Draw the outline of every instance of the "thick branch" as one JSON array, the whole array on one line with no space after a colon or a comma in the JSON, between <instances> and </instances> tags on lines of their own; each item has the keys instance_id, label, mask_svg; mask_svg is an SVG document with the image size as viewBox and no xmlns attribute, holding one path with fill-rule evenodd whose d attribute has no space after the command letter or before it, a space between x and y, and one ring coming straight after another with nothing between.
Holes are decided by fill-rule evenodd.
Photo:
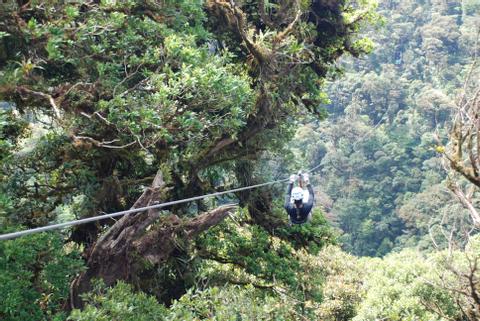
<instances>
[{"instance_id":1,"label":"thick branch","mask_svg":"<svg viewBox=\"0 0 480 321\"><path fill-rule=\"evenodd\" d=\"M469 211L474 224L475 225L479 227L480 227L480 215L476 208L474 207L472 203L466 196L461 189L457 184L451 184L450 188L460 201L468 210Z\"/></svg>"},{"instance_id":2,"label":"thick branch","mask_svg":"<svg viewBox=\"0 0 480 321\"><path fill-rule=\"evenodd\" d=\"M139 141L133 141L129 143L122 145L113 145L111 144L118 141L118 139L115 139L111 141L99 141L91 137L85 136L78 136L74 135L71 137L75 140L85 140L90 142L94 145L98 147L106 148L111 149L123 149L133 145Z\"/></svg>"},{"instance_id":3,"label":"thick branch","mask_svg":"<svg viewBox=\"0 0 480 321\"><path fill-rule=\"evenodd\" d=\"M133 245L139 255L145 258L152 264L159 264L168 259L169 255L175 248L174 239L181 236L184 240L192 239L201 233L218 224L225 219L230 211L237 207L235 205L226 205L217 208L209 212L200 215L183 223L177 216L171 216L169 220L171 223L167 225L163 225L149 232L144 236L138 240L134 241Z\"/></svg>"},{"instance_id":4,"label":"thick branch","mask_svg":"<svg viewBox=\"0 0 480 321\"><path fill-rule=\"evenodd\" d=\"M39 97L48 101L52 108L57 119L61 119L61 116L60 111L56 103L54 98L51 95L40 92L34 91L28 88L21 86L20 86L16 88L16 91L21 95L25 95L25 94L33 96Z\"/></svg>"},{"instance_id":5,"label":"thick branch","mask_svg":"<svg viewBox=\"0 0 480 321\"><path fill-rule=\"evenodd\" d=\"M215 16L220 16L228 22L230 28L234 30L238 35L244 41L246 46L249 51L257 60L261 64L268 62L269 53L268 49L260 46L250 39L250 38L247 34L247 27L246 18L244 12L240 9L238 7L233 0L228 2L223 0L208 0L206 6L206 8Z\"/></svg>"},{"instance_id":6,"label":"thick branch","mask_svg":"<svg viewBox=\"0 0 480 321\"><path fill-rule=\"evenodd\" d=\"M278 34L277 35L274 40L275 43L278 43L284 40L293 30L295 25L299 20L302 14L300 10L298 10L294 20L281 32Z\"/></svg>"}]
</instances>

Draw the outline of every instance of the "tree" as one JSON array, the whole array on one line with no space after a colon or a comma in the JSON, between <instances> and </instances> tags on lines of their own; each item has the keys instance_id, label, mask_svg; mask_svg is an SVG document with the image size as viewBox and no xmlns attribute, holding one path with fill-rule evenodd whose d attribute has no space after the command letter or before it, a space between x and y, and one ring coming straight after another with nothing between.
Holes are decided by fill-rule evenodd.
<instances>
[{"instance_id":1,"label":"tree","mask_svg":"<svg viewBox=\"0 0 480 321\"><path fill-rule=\"evenodd\" d=\"M122 209L131 204L135 207L206 193L233 185L254 183L254 163L265 150L274 151L283 146L292 134L291 118L308 113L322 117L323 81L338 57L345 53L357 56L370 49L369 43L355 37L360 26L375 19L374 6L369 2L282 1L264 2L209 0L204 3L200 1L147 1L67 3L54 1L42 4L23 2L1 13L0 31L2 47L0 98L14 103L20 114L33 113L48 133L35 142L33 148L16 161L11 157L3 160L2 189L15 203L9 219L25 226L42 225L52 220L60 207L71 206L81 216ZM163 218L157 210L125 216L117 222L102 222L76 229L71 238L85 244L88 269L74 282L74 302L81 305L78 295L91 289L91 279L101 277L108 287L120 279L133 283L140 278L147 281L155 276L158 268L180 252L176 246L178 240L190 241L225 217L232 207L220 207L194 218L188 217L195 212L206 212L207 206L199 201L195 210L189 205L169 208ZM269 191L257 193L249 192L237 195L242 205L249 209L252 221L272 233L286 223L272 214L272 197ZM187 290L180 279L176 298ZM168 303L173 297L161 299ZM151 187L142 190L152 180Z\"/></svg>"},{"instance_id":2,"label":"tree","mask_svg":"<svg viewBox=\"0 0 480 321\"><path fill-rule=\"evenodd\" d=\"M363 281L363 289L366 293L358 308L358 313L352 320L356 321L381 319L392 320L459 320L460 312L448 292L438 287L432 289L425 280L437 279L431 273L432 267L437 268L436 262L433 256L425 256L417 251L405 249L401 252L389 255L382 259L375 259L363 258L364 267L369 266L368 271ZM442 315L427 308L431 304L444 308Z\"/></svg>"},{"instance_id":3,"label":"tree","mask_svg":"<svg viewBox=\"0 0 480 321\"><path fill-rule=\"evenodd\" d=\"M472 197L475 191L480 185L480 177L479 172L480 160L479 156L480 136L480 124L477 120L480 116L478 112L480 104L480 86L475 75L478 71L477 61L478 37L480 33L480 29L478 29L477 36L477 42L475 45L473 61L467 72L465 81L457 99L447 147L439 146L438 151L443 153L447 165L453 176L449 181L449 187L462 203L469 211L474 225L480 227L480 215L472 202ZM473 184L466 193L453 173L461 174L469 183Z\"/></svg>"},{"instance_id":4,"label":"tree","mask_svg":"<svg viewBox=\"0 0 480 321\"><path fill-rule=\"evenodd\" d=\"M360 263L359 259L348 254L333 246L329 246L322 250L318 258L321 263L323 272L326 280L323 289L324 298L319 309L319 319L327 321L345 321L350 320L357 315L357 310L359 305L364 298L365 294L362 288L362 283L365 276L365 271Z\"/></svg>"}]
</instances>

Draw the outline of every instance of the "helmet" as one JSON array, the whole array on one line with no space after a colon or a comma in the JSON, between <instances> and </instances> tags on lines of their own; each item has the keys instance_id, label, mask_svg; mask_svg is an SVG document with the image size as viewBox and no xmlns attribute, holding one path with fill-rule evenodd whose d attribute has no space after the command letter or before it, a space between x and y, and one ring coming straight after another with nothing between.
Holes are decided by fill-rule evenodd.
<instances>
[{"instance_id":1,"label":"helmet","mask_svg":"<svg viewBox=\"0 0 480 321\"><path fill-rule=\"evenodd\" d=\"M303 200L304 193L302 188L300 187L294 187L292 190L292 198L294 201Z\"/></svg>"}]
</instances>

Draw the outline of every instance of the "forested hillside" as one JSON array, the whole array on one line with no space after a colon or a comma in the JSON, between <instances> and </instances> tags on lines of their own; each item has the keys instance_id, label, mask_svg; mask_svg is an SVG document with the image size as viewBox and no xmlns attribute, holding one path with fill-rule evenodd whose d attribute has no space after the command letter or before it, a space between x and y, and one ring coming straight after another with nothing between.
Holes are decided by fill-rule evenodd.
<instances>
[{"instance_id":1,"label":"forested hillside","mask_svg":"<svg viewBox=\"0 0 480 321\"><path fill-rule=\"evenodd\" d=\"M16 320L350 320L471 321L480 319L480 241L479 237L480 139L480 75L477 61L480 24L480 1L293 0L7 1L0 3L0 294L0 320ZM283 205L290 174L313 168L310 179L316 195L312 221L292 225ZM6 240L5 234L132 209L137 212ZM222 195L157 208L161 203L225 191ZM279 180L271 184L234 192L228 190Z\"/></svg>"},{"instance_id":2,"label":"forested hillside","mask_svg":"<svg viewBox=\"0 0 480 321\"><path fill-rule=\"evenodd\" d=\"M464 220L468 216L443 183L447 174L441 163L441 155L435 148L443 137L455 105L455 98L463 84L475 53L475 40L478 34L479 3L469 1L382 1L378 11L384 18L384 26L366 33L376 44L376 49L366 58L344 61L345 75L330 85L328 92L332 102L326 107L330 113L329 120L310 127L302 135L316 135L305 143L311 151L307 159L312 164L323 162L319 189L328 196L323 202L343 233L342 241L346 250L357 255L382 256L394 249L416 246L426 249L433 246L429 235L429 228L436 237L438 225L469 224Z\"/></svg>"}]
</instances>

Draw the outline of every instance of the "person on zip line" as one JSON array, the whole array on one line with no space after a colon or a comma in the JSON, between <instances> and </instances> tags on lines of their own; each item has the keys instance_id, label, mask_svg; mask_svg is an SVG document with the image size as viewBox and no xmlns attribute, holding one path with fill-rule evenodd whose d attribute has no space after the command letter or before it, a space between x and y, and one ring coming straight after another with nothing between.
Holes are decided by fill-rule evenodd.
<instances>
[{"instance_id":1,"label":"person on zip line","mask_svg":"<svg viewBox=\"0 0 480 321\"><path fill-rule=\"evenodd\" d=\"M289 184L287 190L284 207L289 215L289 225L296 224L302 224L311 221L312 215L311 211L314 203L314 192L309 180L309 176L307 173L303 174L300 171L298 175L292 174L289 179ZM299 186L294 186L294 182L298 179ZM307 190L303 190L303 184L306 184Z\"/></svg>"}]
</instances>

